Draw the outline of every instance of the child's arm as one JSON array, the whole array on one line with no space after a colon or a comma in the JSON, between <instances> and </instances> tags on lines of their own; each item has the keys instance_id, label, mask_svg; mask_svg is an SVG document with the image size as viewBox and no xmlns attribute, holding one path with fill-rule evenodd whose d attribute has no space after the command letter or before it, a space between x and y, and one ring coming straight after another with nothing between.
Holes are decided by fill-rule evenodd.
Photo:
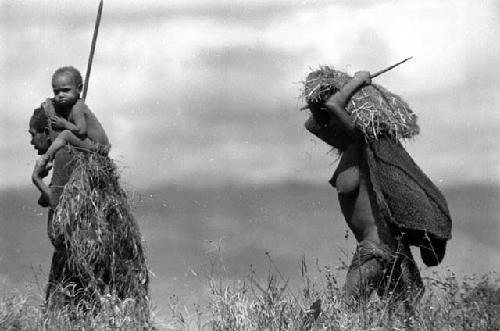
<instances>
[{"instance_id":1,"label":"child's arm","mask_svg":"<svg viewBox=\"0 0 500 331\"><path fill-rule=\"evenodd\" d=\"M345 85L336 93L329 98L325 103L326 109L332 121L339 123L351 137L356 138L356 134L355 123L345 109L348 101L357 90L363 86L371 83L370 73L366 71L360 71L355 74L354 78Z\"/></svg>"},{"instance_id":2,"label":"child's arm","mask_svg":"<svg viewBox=\"0 0 500 331\"><path fill-rule=\"evenodd\" d=\"M87 123L84 114L82 110L75 107L72 112L73 123L63 118L58 116L54 116L50 118L51 124L53 124L56 128L64 130L68 130L72 132L76 136L81 139L87 138Z\"/></svg>"}]
</instances>

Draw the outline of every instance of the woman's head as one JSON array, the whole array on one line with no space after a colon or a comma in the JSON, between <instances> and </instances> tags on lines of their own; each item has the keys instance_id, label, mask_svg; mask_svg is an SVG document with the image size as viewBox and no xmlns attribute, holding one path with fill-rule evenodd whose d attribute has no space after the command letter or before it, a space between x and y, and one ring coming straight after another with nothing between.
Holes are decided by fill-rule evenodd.
<instances>
[{"instance_id":1,"label":"woman's head","mask_svg":"<svg viewBox=\"0 0 500 331\"><path fill-rule=\"evenodd\" d=\"M329 132L325 136L326 142L340 153L344 152L347 148L353 141L353 140L345 131L335 120L331 118L325 105L324 106L324 101L320 102L316 101L308 102L308 108L311 112L315 121L319 127L323 128Z\"/></svg>"},{"instance_id":2,"label":"woman's head","mask_svg":"<svg viewBox=\"0 0 500 331\"><path fill-rule=\"evenodd\" d=\"M48 124L49 126L48 118L42 108L37 108L30 119L29 126L29 131L28 131L31 136L30 142L34 147L37 151L39 155L43 155L48 149L51 143Z\"/></svg>"}]
</instances>

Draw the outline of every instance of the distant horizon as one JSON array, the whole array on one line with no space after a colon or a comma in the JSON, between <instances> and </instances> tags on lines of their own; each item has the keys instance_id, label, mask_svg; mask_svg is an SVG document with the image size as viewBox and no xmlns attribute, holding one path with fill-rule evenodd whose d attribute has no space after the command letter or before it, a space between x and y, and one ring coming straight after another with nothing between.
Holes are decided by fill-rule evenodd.
<instances>
[{"instance_id":1,"label":"distant horizon","mask_svg":"<svg viewBox=\"0 0 500 331\"><path fill-rule=\"evenodd\" d=\"M179 189L214 189L228 187L265 187L295 185L301 185L313 187L320 187L325 186L334 189L328 181L330 177L327 176L321 179L314 180L295 178L275 178L269 181L254 181L246 179L235 180L227 177L220 180L199 182L188 179L179 179L175 181L166 181L153 184L149 184L146 186L134 185L121 176L120 182L127 191L143 193L154 192L165 189L168 191L169 188ZM473 187L496 188L500 189L500 182L476 181L467 181L444 184L436 181L435 184L442 190L454 190L463 187ZM28 191L33 190L34 194L39 194L37 190L31 182L31 177L28 176L29 182L15 184L7 186L0 186L0 193L14 190L19 191ZM51 179L45 179L48 185Z\"/></svg>"}]
</instances>

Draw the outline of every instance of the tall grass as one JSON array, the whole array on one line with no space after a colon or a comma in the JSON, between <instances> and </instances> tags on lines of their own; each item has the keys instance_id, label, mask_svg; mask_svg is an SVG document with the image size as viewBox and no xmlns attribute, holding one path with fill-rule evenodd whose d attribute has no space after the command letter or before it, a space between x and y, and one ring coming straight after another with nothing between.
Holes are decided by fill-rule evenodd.
<instances>
[{"instance_id":1,"label":"tall grass","mask_svg":"<svg viewBox=\"0 0 500 331\"><path fill-rule=\"evenodd\" d=\"M209 278L209 304L204 315L188 316L180 316L177 321L186 321L178 324L178 330L212 330L216 331L257 330L423 330L500 330L500 275L496 273L469 276L462 279L450 271L442 277L435 276L426 278L426 290L421 298L407 298L407 302L397 302L390 297L380 298L375 295L355 306L346 302L334 272L331 268L316 266L315 272L311 272L304 258L301 265L302 286L291 288L289 281L270 260L272 269L264 280L257 280L252 273L246 279L226 284L219 278Z\"/></svg>"},{"instance_id":2,"label":"tall grass","mask_svg":"<svg viewBox=\"0 0 500 331\"><path fill-rule=\"evenodd\" d=\"M18 291L13 291L3 295L0 299L0 330L53 330L57 331L70 330L153 330L153 323L144 322L142 309L138 312L138 306L131 297L125 300L119 299L117 296L109 295L98 298L99 302L95 306L82 308L77 305L70 305L56 309L46 310L44 306L36 303L40 301L32 295L24 294Z\"/></svg>"},{"instance_id":3,"label":"tall grass","mask_svg":"<svg viewBox=\"0 0 500 331\"><path fill-rule=\"evenodd\" d=\"M71 305L59 310L47 312L31 297L18 291L6 292L0 299L0 330L209 330L213 331L290 330L391 330L500 330L500 276L496 273L460 277L450 272L441 277L435 275L426 279L426 291L419 301L408 299L412 307L375 296L357 306L347 305L333 269L316 264L313 270L302 259L300 286L291 284L286 276L281 274L273 263L265 279L257 278L253 272L243 280L229 281L213 272L208 279L208 305L202 306L181 302L175 295L171 297L169 316L163 321L153 315L149 324L142 324L137 321L133 299L120 300L115 296L109 295L99 298L99 309L82 310Z\"/></svg>"}]
</instances>

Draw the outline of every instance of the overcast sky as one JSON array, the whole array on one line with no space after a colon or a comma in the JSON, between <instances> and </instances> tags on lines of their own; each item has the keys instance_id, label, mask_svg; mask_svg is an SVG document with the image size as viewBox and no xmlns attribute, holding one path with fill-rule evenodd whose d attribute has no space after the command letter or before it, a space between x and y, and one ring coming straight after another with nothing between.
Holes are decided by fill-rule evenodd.
<instances>
[{"instance_id":1,"label":"overcast sky","mask_svg":"<svg viewBox=\"0 0 500 331\"><path fill-rule=\"evenodd\" d=\"M316 140L302 128L307 113L298 111L303 101L298 98L300 85L311 67L327 64L350 73L360 69L376 71L409 56L415 58L375 81L405 98L420 118L421 134L406 146L418 164L441 186L479 182L500 182L500 74L500 42L500 6L498 1L278 1L138 1L106 0L92 72L87 103L102 122L112 142L112 156L124 168L123 178L131 187L139 189L162 183L216 184L231 181L262 183L285 179L325 182L332 172L335 158L324 144ZM85 72L98 1L0 1L1 85L0 188L30 186L30 176L36 155L29 143L28 122L34 108L51 95L50 76L58 66L73 65Z\"/></svg>"}]
</instances>

